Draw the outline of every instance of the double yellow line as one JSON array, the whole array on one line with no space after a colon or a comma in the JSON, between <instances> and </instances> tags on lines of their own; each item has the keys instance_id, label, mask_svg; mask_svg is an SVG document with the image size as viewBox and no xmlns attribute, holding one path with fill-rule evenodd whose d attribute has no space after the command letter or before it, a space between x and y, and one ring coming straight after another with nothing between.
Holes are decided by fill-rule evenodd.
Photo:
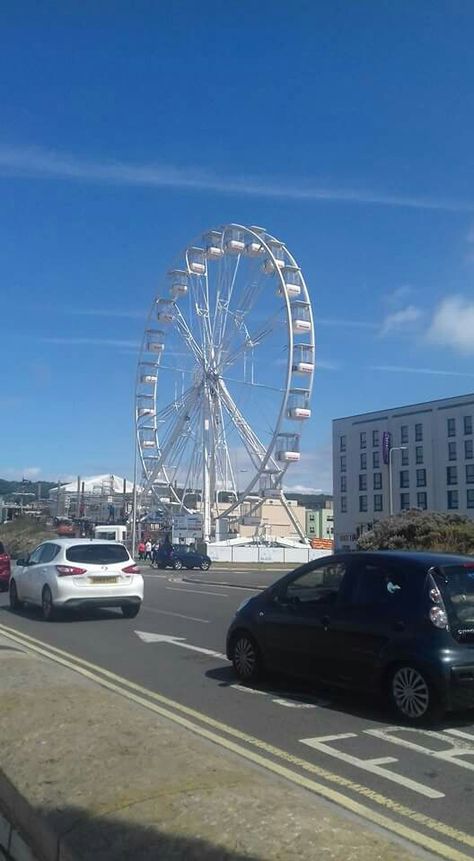
<instances>
[{"instance_id":1,"label":"double yellow line","mask_svg":"<svg viewBox=\"0 0 474 861\"><path fill-rule=\"evenodd\" d=\"M413 810L364 785L332 772L186 706L134 683L107 670L27 635L0 624L0 633L21 647L63 666L140 705L263 768L338 805L351 813L361 817L397 836L451 861L471 861L474 853L466 854L434 836L430 836L430 832L474 850L474 837L424 814ZM315 777L342 788L377 805L387 812L409 821L408 825L386 815L315 779ZM414 825L422 826L423 831L417 830Z\"/></svg>"}]
</instances>

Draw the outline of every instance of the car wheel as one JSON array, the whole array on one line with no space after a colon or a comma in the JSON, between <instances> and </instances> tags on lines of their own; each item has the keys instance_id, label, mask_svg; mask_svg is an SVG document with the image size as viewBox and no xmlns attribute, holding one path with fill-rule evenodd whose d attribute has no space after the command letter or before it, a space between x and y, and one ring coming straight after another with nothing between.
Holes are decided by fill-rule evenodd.
<instances>
[{"instance_id":1,"label":"car wheel","mask_svg":"<svg viewBox=\"0 0 474 861\"><path fill-rule=\"evenodd\" d=\"M17 587L15 581L11 579L9 587L9 598L10 608L13 610L17 610L21 608L23 603L19 600L18 596Z\"/></svg>"},{"instance_id":2,"label":"car wheel","mask_svg":"<svg viewBox=\"0 0 474 861\"><path fill-rule=\"evenodd\" d=\"M252 682L256 681L261 673L261 661L257 646L253 638L244 631L236 635L232 645L232 663L236 674L240 680L247 682Z\"/></svg>"},{"instance_id":3,"label":"car wheel","mask_svg":"<svg viewBox=\"0 0 474 861\"><path fill-rule=\"evenodd\" d=\"M45 621L52 621L55 617L55 609L52 594L50 588L46 584L42 591L41 600L41 604L43 617Z\"/></svg>"},{"instance_id":4,"label":"car wheel","mask_svg":"<svg viewBox=\"0 0 474 861\"><path fill-rule=\"evenodd\" d=\"M181 560L177 559L175 559L172 564L173 569L176 570L181 570L183 566L183 564Z\"/></svg>"},{"instance_id":5,"label":"car wheel","mask_svg":"<svg viewBox=\"0 0 474 861\"><path fill-rule=\"evenodd\" d=\"M135 618L138 614L140 610L141 604L128 604L126 605L122 605L121 608L122 613L125 618Z\"/></svg>"},{"instance_id":6,"label":"car wheel","mask_svg":"<svg viewBox=\"0 0 474 861\"><path fill-rule=\"evenodd\" d=\"M201 570L206 571L210 568L210 564L207 560L203 560L200 564L200 568Z\"/></svg>"},{"instance_id":7,"label":"car wheel","mask_svg":"<svg viewBox=\"0 0 474 861\"><path fill-rule=\"evenodd\" d=\"M395 668L392 672L389 679L389 695L393 709L399 718L412 724L421 724L439 719L443 710L435 689L424 671L415 666L402 665Z\"/></svg>"}]
</instances>

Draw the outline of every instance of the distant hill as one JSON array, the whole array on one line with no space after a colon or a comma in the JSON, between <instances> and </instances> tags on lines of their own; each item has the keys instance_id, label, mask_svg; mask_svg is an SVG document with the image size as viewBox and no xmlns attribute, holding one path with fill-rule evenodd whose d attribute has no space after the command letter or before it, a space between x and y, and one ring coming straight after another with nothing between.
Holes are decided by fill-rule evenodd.
<instances>
[{"instance_id":1,"label":"distant hill","mask_svg":"<svg viewBox=\"0 0 474 861\"><path fill-rule=\"evenodd\" d=\"M50 489L57 486L57 482L39 481L34 482L29 480L19 481L11 481L4 479L0 479L0 497L8 498L18 494L32 493L31 499L38 498L38 491L40 486L41 496L42 499L48 498Z\"/></svg>"},{"instance_id":2,"label":"distant hill","mask_svg":"<svg viewBox=\"0 0 474 861\"><path fill-rule=\"evenodd\" d=\"M285 491L285 495L287 499L296 501L301 505L311 509L320 509L325 507L326 501L329 501L332 505L333 497L331 494L323 493L317 494L290 492L292 491Z\"/></svg>"}]
</instances>

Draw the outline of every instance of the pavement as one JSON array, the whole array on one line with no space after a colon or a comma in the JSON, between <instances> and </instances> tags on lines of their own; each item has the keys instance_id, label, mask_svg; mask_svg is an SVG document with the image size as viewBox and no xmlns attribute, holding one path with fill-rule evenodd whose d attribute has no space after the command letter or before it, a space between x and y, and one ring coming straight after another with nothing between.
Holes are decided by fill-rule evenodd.
<instances>
[{"instance_id":1,"label":"pavement","mask_svg":"<svg viewBox=\"0 0 474 861\"><path fill-rule=\"evenodd\" d=\"M321 857L338 861L414 861L416 851L352 814L343 813L334 803L287 781L282 767L273 774L259 767L259 756L245 756L239 745L213 730L211 723L198 723L189 709L175 709L172 702L130 684L121 686L113 673L98 674L85 662L12 630L0 637L0 738L0 808L27 838L37 861L152 861L173 859L283 861Z\"/></svg>"}]
</instances>

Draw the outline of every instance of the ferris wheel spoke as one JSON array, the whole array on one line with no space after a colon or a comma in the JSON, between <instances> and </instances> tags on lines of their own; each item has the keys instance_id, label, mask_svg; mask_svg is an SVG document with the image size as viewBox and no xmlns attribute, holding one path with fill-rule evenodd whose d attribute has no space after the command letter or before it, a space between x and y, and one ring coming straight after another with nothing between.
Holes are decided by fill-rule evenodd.
<instances>
[{"instance_id":1,"label":"ferris wheel spoke","mask_svg":"<svg viewBox=\"0 0 474 861\"><path fill-rule=\"evenodd\" d=\"M150 472L148 476L144 488L144 492L149 489L160 472L163 466L166 465L169 454L175 442L182 433L186 424L189 420L189 413L199 396L199 389L191 389L188 398L185 400L176 414L175 419L172 423L163 445L160 445L160 449L158 459L156 464Z\"/></svg>"},{"instance_id":2,"label":"ferris wheel spoke","mask_svg":"<svg viewBox=\"0 0 474 861\"><path fill-rule=\"evenodd\" d=\"M226 351L228 353L227 358L221 360L221 365L223 369L232 365L249 350L253 350L258 347L271 335L275 332L278 325L281 325L281 308L266 322L265 326L255 333L250 333L246 328L245 338L239 345L235 347L232 353L230 348L234 339L230 338L227 343L225 341L221 346L220 354L222 357Z\"/></svg>"},{"instance_id":3,"label":"ferris wheel spoke","mask_svg":"<svg viewBox=\"0 0 474 861\"><path fill-rule=\"evenodd\" d=\"M223 380L219 380L219 388L223 405L239 435L254 465L257 469L261 469L267 457L267 448L260 440L239 409L226 386ZM274 459L270 456L269 461L274 469L278 472L279 468Z\"/></svg>"}]
</instances>

